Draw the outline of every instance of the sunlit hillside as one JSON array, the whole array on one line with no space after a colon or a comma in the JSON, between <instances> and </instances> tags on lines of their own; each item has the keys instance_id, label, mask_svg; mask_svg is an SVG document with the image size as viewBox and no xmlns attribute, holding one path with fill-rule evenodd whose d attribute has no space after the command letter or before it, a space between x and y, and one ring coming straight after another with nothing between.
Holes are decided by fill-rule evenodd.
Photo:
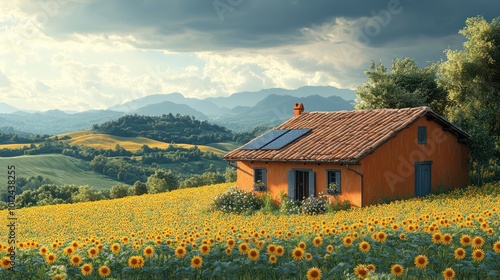
<instances>
[{"instance_id":1,"label":"sunlit hillside","mask_svg":"<svg viewBox=\"0 0 500 280\"><path fill-rule=\"evenodd\" d=\"M18 253L29 263L40 263L39 267L28 268L37 271L47 271L51 265L64 265L67 275L81 275L82 264L87 263L93 266L93 275L98 275L97 268L105 266L110 269L113 277L120 279L137 279L141 273L151 272L151 279L180 278L204 278L216 277L228 279L264 279L268 277L275 279L306 279L307 272L313 267L319 268L325 279L340 278L355 278L359 274L373 274L418 279L429 274L433 280L446 272L464 279L496 279L500 272L500 183L478 188L470 188L443 195L421 198L315 216L272 214L237 215L209 211L211 200L233 184L226 184L179 190L160 194L136 196L113 200L29 208L16 210L18 247ZM71 265L71 259L63 252L73 245L73 255L79 255L82 260L76 267ZM40 253L42 247L56 255L56 262L47 265L47 256ZM0 211L0 222L7 224L8 211ZM93 258L89 253L91 247L101 248ZM6 244L8 235L0 235L0 242ZM113 243L120 246L119 253L113 253ZM198 256L202 259L202 265L197 268ZM140 264L131 263L131 258L136 258Z\"/></svg>"}]
</instances>

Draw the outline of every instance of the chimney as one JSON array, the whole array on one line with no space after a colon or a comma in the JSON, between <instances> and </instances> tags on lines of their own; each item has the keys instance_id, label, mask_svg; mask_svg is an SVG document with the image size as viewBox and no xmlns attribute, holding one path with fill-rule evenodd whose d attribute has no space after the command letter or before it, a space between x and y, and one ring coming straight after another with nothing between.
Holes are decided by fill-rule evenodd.
<instances>
[{"instance_id":1,"label":"chimney","mask_svg":"<svg viewBox=\"0 0 500 280\"><path fill-rule=\"evenodd\" d=\"M298 116L304 112L304 107L302 103L296 103L294 107L294 117Z\"/></svg>"}]
</instances>

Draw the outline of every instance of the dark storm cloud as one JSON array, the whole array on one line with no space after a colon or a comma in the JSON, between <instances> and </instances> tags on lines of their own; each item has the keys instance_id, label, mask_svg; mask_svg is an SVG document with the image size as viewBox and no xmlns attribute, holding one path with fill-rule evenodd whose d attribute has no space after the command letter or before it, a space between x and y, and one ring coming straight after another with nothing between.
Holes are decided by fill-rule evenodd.
<instances>
[{"instance_id":1,"label":"dark storm cloud","mask_svg":"<svg viewBox=\"0 0 500 280\"><path fill-rule=\"evenodd\" d=\"M313 28L332 21L339 17L355 20L365 18L354 31L370 39L359 42L376 47L389 45L406 38L429 37L442 37L454 34L463 27L466 18L477 15L482 15L489 20L496 16L500 6L497 0L472 1L462 1L446 0L442 1L390 0L365 1L299 0L292 1L284 0L267 1L259 0L210 0L206 1L184 0L175 1L147 0L51 0L43 2L25 0L23 7L30 14L43 13L50 14L50 10L40 8L40 3L54 2L59 4L57 11L42 23L45 32L52 37L69 36L75 33L88 34L109 34L132 35L137 39L136 45L140 47L166 49L180 51L207 50L215 50L237 48L261 48L305 43L301 32L302 28ZM380 21L378 28L372 19L375 15L380 15ZM390 14L390 19L383 17L392 8L399 12Z\"/></svg>"}]
</instances>

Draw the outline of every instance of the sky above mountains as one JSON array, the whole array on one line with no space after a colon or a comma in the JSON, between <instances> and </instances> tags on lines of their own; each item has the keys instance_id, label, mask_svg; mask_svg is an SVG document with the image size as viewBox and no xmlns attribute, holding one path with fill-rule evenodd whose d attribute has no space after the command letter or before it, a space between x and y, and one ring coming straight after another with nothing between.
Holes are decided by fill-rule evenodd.
<instances>
[{"instance_id":1,"label":"sky above mountains","mask_svg":"<svg viewBox=\"0 0 500 280\"><path fill-rule=\"evenodd\" d=\"M496 0L435 1L389 0L372 1L302 0L212 0L208 1L116 0L6 0L0 8L0 101L23 109L42 110L56 109L71 110L102 109L151 94L180 92L189 97L225 96L235 92L250 91L276 87L292 89L307 85L315 86L328 85L340 88L353 88L366 80L363 71L368 68L372 59L389 65L393 57L413 56L423 68L431 60L445 59L443 52L446 48L460 49L464 39L457 31L464 27L466 18L478 15L484 16L488 21L499 15L500 2Z\"/></svg>"}]
</instances>

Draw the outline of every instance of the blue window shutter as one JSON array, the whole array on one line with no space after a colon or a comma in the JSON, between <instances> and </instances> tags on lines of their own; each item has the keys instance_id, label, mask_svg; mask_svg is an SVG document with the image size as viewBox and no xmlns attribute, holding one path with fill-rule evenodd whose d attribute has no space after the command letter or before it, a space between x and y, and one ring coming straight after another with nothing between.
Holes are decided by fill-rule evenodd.
<instances>
[{"instance_id":1,"label":"blue window shutter","mask_svg":"<svg viewBox=\"0 0 500 280\"><path fill-rule=\"evenodd\" d=\"M262 169L262 182L263 182L266 189L267 189L267 182L266 169Z\"/></svg>"},{"instance_id":2,"label":"blue window shutter","mask_svg":"<svg viewBox=\"0 0 500 280\"><path fill-rule=\"evenodd\" d=\"M313 170L309 171L309 196L315 196L315 174Z\"/></svg>"},{"instance_id":3,"label":"blue window shutter","mask_svg":"<svg viewBox=\"0 0 500 280\"><path fill-rule=\"evenodd\" d=\"M426 144L427 142L427 127L425 126L418 126L418 144Z\"/></svg>"},{"instance_id":4,"label":"blue window shutter","mask_svg":"<svg viewBox=\"0 0 500 280\"><path fill-rule=\"evenodd\" d=\"M336 182L335 182L337 185L339 189L339 194L341 191L341 178L340 171L335 171L336 175L335 178Z\"/></svg>"},{"instance_id":5,"label":"blue window shutter","mask_svg":"<svg viewBox=\"0 0 500 280\"><path fill-rule=\"evenodd\" d=\"M288 173L288 197L293 200L297 199L295 197L296 184L295 179L295 172L294 170L290 170Z\"/></svg>"}]
</instances>

